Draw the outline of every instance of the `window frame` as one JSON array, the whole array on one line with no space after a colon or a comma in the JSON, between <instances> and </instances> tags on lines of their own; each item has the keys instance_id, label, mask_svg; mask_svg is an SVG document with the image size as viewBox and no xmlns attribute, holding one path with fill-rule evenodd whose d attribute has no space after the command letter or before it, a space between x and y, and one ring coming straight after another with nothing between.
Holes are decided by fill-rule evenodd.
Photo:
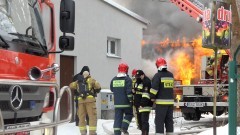
<instances>
[{"instance_id":1,"label":"window frame","mask_svg":"<svg viewBox=\"0 0 240 135\"><path fill-rule=\"evenodd\" d=\"M116 38L108 37L107 40L107 55L108 57L121 58L121 40ZM114 50L111 49L113 49L113 45L112 42L116 43L114 45Z\"/></svg>"}]
</instances>

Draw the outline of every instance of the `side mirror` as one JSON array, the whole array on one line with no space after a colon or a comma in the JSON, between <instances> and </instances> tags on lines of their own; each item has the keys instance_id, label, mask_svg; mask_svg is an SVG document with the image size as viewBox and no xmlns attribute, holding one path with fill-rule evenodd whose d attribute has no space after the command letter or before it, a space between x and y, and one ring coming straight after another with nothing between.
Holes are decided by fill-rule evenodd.
<instances>
[{"instance_id":1,"label":"side mirror","mask_svg":"<svg viewBox=\"0 0 240 135\"><path fill-rule=\"evenodd\" d=\"M75 21L75 1L71 0L61 0L60 9L60 30L64 33L74 33Z\"/></svg>"},{"instance_id":2,"label":"side mirror","mask_svg":"<svg viewBox=\"0 0 240 135\"><path fill-rule=\"evenodd\" d=\"M60 36L59 39L59 48L63 51L70 51L74 50L74 37L70 36Z\"/></svg>"}]
</instances>

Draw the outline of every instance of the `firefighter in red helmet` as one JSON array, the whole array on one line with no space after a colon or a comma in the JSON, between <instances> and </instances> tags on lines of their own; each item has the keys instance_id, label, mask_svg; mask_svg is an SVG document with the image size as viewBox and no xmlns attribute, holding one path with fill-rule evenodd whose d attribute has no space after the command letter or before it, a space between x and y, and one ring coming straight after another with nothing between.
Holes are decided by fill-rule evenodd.
<instances>
[{"instance_id":1,"label":"firefighter in red helmet","mask_svg":"<svg viewBox=\"0 0 240 135\"><path fill-rule=\"evenodd\" d=\"M128 135L129 134L127 130L128 130L129 125L131 122L133 116L132 105L133 98L132 93L132 81L130 77L128 75L128 70L129 68L127 64L125 63L120 63L118 67L118 73L111 81L110 86L110 90L113 92L114 96L114 103L115 111L114 126L113 124L114 130L114 135L121 135L121 133L122 131L124 135Z\"/></svg>"},{"instance_id":2,"label":"firefighter in red helmet","mask_svg":"<svg viewBox=\"0 0 240 135\"><path fill-rule=\"evenodd\" d=\"M134 94L134 88L136 81L136 79L137 69L133 69L132 72L132 91Z\"/></svg>"},{"instance_id":3,"label":"firefighter in red helmet","mask_svg":"<svg viewBox=\"0 0 240 135\"><path fill-rule=\"evenodd\" d=\"M135 93L135 90L136 78L137 69L133 69L132 72L132 92Z\"/></svg>"},{"instance_id":4,"label":"firefighter in red helmet","mask_svg":"<svg viewBox=\"0 0 240 135\"><path fill-rule=\"evenodd\" d=\"M165 59L160 57L156 61L156 66L158 70L158 71L154 76L152 80L152 87L150 90L150 94L151 100L155 102L156 106L155 115L156 113L155 120L156 129L156 134L161 135L165 134L164 133L164 124L166 129L166 134L173 134L174 129L173 126L173 114L174 100L173 91L174 77L172 73L167 70L167 63Z\"/></svg>"},{"instance_id":5,"label":"firefighter in red helmet","mask_svg":"<svg viewBox=\"0 0 240 135\"><path fill-rule=\"evenodd\" d=\"M133 69L132 72L132 77L135 77L137 72L137 69Z\"/></svg>"},{"instance_id":6,"label":"firefighter in red helmet","mask_svg":"<svg viewBox=\"0 0 240 135\"><path fill-rule=\"evenodd\" d=\"M137 117L137 111L135 106L134 105L134 97L136 93L137 86L136 82L137 82L136 76L137 72L137 69L133 69L132 72L132 86L133 100L133 114L135 118L137 127L140 129Z\"/></svg>"}]
</instances>

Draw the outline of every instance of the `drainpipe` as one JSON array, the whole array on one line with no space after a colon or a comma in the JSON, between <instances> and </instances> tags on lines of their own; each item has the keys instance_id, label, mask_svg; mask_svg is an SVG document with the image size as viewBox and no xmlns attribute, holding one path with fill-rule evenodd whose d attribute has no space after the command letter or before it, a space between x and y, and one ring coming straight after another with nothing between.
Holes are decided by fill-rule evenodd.
<instances>
[{"instance_id":1,"label":"drainpipe","mask_svg":"<svg viewBox=\"0 0 240 135\"><path fill-rule=\"evenodd\" d=\"M240 77L237 74L237 67L236 62L237 64L236 58L240 49L240 45L239 45L235 53L234 52L234 57L232 61L230 62L229 63L229 110L228 108L229 114L228 120L229 122L229 135L236 135L237 129L236 131L237 125L237 79Z\"/></svg>"}]
</instances>

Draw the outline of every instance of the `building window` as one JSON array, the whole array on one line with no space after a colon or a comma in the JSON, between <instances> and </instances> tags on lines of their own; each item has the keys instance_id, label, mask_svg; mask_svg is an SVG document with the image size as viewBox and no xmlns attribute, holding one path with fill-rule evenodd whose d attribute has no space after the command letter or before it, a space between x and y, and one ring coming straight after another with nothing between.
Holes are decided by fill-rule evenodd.
<instances>
[{"instance_id":1,"label":"building window","mask_svg":"<svg viewBox=\"0 0 240 135\"><path fill-rule=\"evenodd\" d=\"M120 56L121 52L121 48L120 39L112 38L108 37L107 42L107 56L114 57L121 57L121 54Z\"/></svg>"}]
</instances>

